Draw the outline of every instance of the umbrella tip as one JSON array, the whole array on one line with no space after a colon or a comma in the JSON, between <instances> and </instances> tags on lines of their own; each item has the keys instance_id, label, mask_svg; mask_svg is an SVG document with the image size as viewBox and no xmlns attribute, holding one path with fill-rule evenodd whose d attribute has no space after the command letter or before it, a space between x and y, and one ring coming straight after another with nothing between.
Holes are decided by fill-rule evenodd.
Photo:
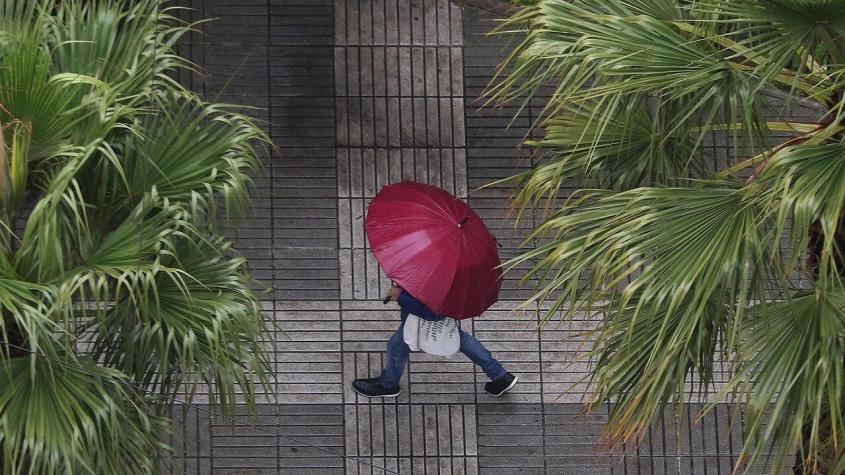
<instances>
[{"instance_id":1,"label":"umbrella tip","mask_svg":"<svg viewBox=\"0 0 845 475\"><path fill-rule=\"evenodd\" d=\"M459 228L462 228L465 223L469 218L469 216L466 216L458 225Z\"/></svg>"}]
</instances>

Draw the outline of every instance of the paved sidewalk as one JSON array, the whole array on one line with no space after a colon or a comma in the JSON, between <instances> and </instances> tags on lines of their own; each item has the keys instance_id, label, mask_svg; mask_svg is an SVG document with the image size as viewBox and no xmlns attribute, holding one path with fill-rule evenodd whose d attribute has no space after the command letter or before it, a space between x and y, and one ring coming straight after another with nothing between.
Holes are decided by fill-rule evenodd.
<instances>
[{"instance_id":1,"label":"paved sidewalk","mask_svg":"<svg viewBox=\"0 0 845 475\"><path fill-rule=\"evenodd\" d=\"M400 473L491 474L536 473L587 474L686 473L729 474L740 443L739 427L729 428L726 407L697 424L671 411L638 449L612 454L598 443L605 412L580 415L585 387L579 383L588 363L578 361L577 329L536 331L537 316L511 311L527 291L515 288L518 273L508 274L500 304L466 325L521 381L512 393L500 400L484 394L485 376L462 356L449 360L414 353L398 400L381 402L359 398L349 387L354 378L379 374L386 342L398 324L398 308L380 303L389 285L367 249L362 226L366 205L383 184L409 179L436 184L469 200L504 246L503 258L512 257L533 217L516 226L506 213L508 189L471 190L531 166L530 156L516 148L538 111L535 103L515 119L516 108L483 109L480 97L507 49L508 38L483 36L494 25L491 13L438 0L183 0L174 3L195 9L179 13L186 19L218 18L191 36L183 52L206 70L206 75L179 78L210 98L257 107L248 112L263 122L278 148L267 159L267 176L259 179L254 219L234 231L238 247L250 260L255 272L273 291L265 303L268 317L278 326L273 357L275 397L263 396L255 427L214 420L195 410L183 411L183 434L173 440L178 459L168 470L177 473L254 474L383 473L372 465ZM286 435L347 456L341 458L281 437Z\"/></svg>"}]
</instances>

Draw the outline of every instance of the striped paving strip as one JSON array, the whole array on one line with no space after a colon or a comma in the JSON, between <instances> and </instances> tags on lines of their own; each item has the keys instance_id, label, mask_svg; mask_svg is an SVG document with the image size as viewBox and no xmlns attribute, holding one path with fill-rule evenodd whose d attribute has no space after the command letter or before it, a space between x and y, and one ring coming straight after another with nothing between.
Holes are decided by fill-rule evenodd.
<instances>
[{"instance_id":1,"label":"striped paving strip","mask_svg":"<svg viewBox=\"0 0 845 475\"><path fill-rule=\"evenodd\" d=\"M476 430L476 381L472 364L462 360L449 361L420 354L413 354L400 397L395 401L373 402L354 393L350 385L355 378L377 375L383 366L385 343L398 325L396 304L386 307L380 302L390 285L369 251L363 229L366 206L382 186L404 180L432 183L460 196L466 196L463 108L461 11L444 0L428 0L416 2L339 0L335 1L335 49L339 215L343 354L347 453L379 460L403 473L478 473ZM347 465L347 473L371 473L368 467Z\"/></svg>"}]
</instances>

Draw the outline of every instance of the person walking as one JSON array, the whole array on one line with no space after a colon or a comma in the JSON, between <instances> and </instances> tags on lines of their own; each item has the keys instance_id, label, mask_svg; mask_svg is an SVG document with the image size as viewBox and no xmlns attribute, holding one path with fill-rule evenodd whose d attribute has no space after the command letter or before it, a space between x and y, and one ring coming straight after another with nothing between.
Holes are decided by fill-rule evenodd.
<instances>
[{"instance_id":1,"label":"person walking","mask_svg":"<svg viewBox=\"0 0 845 475\"><path fill-rule=\"evenodd\" d=\"M388 341L386 363L379 377L354 380L352 387L358 393L367 397L396 397L400 392L399 383L409 359L411 348L406 341L405 328L409 315L415 315L424 320L435 322L448 318L435 313L405 290L394 284L389 293L389 299L399 303L401 322L399 328ZM514 387L519 378L508 372L476 338L458 328L459 338L459 350L483 370L490 380L485 386L486 392L496 397L501 396Z\"/></svg>"}]
</instances>

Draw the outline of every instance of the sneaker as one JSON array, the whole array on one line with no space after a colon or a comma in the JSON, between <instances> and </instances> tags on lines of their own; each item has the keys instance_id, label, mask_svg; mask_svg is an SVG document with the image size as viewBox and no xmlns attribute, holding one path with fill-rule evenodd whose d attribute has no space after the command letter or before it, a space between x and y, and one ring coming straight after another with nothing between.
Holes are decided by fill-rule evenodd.
<instances>
[{"instance_id":1,"label":"sneaker","mask_svg":"<svg viewBox=\"0 0 845 475\"><path fill-rule=\"evenodd\" d=\"M371 398L376 397L396 397L400 392L400 387L398 386L387 388L380 382L380 378L370 378L368 379L358 379L353 382L352 386L355 391L363 396Z\"/></svg>"},{"instance_id":2,"label":"sneaker","mask_svg":"<svg viewBox=\"0 0 845 475\"><path fill-rule=\"evenodd\" d=\"M486 392L491 395L497 397L501 396L514 387L519 378L507 372L504 376L494 381L486 383L485 388Z\"/></svg>"}]
</instances>

